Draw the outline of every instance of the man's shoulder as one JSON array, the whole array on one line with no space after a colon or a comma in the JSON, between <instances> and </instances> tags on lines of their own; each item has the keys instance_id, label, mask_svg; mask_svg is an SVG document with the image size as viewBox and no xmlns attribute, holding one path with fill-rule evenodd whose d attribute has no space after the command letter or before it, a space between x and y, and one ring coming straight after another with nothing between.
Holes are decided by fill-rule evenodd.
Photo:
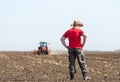
<instances>
[{"instance_id":1,"label":"man's shoulder","mask_svg":"<svg viewBox=\"0 0 120 82\"><path fill-rule=\"evenodd\" d=\"M66 31L66 32L70 32L73 28L71 28Z\"/></svg>"},{"instance_id":2,"label":"man's shoulder","mask_svg":"<svg viewBox=\"0 0 120 82\"><path fill-rule=\"evenodd\" d=\"M83 32L83 30L82 29L78 30Z\"/></svg>"}]
</instances>

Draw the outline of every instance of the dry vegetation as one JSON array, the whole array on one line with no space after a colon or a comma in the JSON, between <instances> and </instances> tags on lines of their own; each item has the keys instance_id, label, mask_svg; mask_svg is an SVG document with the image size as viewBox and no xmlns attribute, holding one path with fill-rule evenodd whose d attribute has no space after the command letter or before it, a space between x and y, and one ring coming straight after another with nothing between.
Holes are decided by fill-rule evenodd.
<instances>
[{"instance_id":1,"label":"dry vegetation","mask_svg":"<svg viewBox=\"0 0 120 82\"><path fill-rule=\"evenodd\" d=\"M90 76L92 77L92 80L90 81L84 81L82 78L81 72L78 65L77 60L76 62L77 74L76 72L75 77L73 81L70 81L69 79L68 60L68 56L67 54L45 55L33 55L33 53L29 52L0 52L0 82L120 82L120 53L118 52L85 52L86 56L86 59Z\"/></svg>"}]
</instances>

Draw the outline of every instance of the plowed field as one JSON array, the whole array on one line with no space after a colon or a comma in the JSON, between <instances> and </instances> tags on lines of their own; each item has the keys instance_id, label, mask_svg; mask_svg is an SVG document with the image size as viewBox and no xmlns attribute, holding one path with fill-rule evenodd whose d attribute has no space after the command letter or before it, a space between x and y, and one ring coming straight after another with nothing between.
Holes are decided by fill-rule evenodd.
<instances>
[{"instance_id":1,"label":"plowed field","mask_svg":"<svg viewBox=\"0 0 120 82\"><path fill-rule=\"evenodd\" d=\"M51 55L53 54L47 55L33 55L33 53L31 52L0 52L0 82L120 82L120 53L118 52L85 52L86 56L86 60L88 68L89 74L92 78L92 80L88 81L84 81L82 77L78 64L76 60L76 66L77 72L75 75L75 76L74 80L70 81L69 77L68 62L68 54L57 54Z\"/></svg>"}]
</instances>

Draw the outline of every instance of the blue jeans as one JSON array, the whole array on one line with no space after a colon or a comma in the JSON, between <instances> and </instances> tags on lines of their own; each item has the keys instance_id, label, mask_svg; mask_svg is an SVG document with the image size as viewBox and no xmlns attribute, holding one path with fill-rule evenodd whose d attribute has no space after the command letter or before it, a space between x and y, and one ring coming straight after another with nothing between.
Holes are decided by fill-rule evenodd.
<instances>
[{"instance_id":1,"label":"blue jeans","mask_svg":"<svg viewBox=\"0 0 120 82\"><path fill-rule=\"evenodd\" d=\"M85 56L83 50L76 48L70 48L68 49L69 57L69 65L70 75L72 73L73 75L76 71L75 66L75 62L76 58L77 58L79 66L81 70L81 71L84 78L87 74L87 66L85 60Z\"/></svg>"}]
</instances>

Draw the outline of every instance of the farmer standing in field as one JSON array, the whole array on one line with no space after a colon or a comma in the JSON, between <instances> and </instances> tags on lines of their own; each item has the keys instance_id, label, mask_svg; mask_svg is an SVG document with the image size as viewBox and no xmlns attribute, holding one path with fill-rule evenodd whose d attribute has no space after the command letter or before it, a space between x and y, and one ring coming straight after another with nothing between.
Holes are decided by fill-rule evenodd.
<instances>
[{"instance_id":1,"label":"farmer standing in field","mask_svg":"<svg viewBox=\"0 0 120 82\"><path fill-rule=\"evenodd\" d=\"M84 44L85 46L87 36L86 36L82 30L81 31L80 27L83 27L83 23L82 23L79 21L75 20L71 26L72 26L72 28L66 31L61 38L61 41L64 46L64 47L68 49L69 57L69 66L70 76L70 80L73 80L74 79L74 75L76 72L75 66L75 62L76 58L77 58L79 66L80 66L84 81L85 80L89 80L92 78L88 76L87 66L85 60L85 56L83 50ZM66 44L65 39L68 38L69 44L69 45Z\"/></svg>"}]
</instances>

